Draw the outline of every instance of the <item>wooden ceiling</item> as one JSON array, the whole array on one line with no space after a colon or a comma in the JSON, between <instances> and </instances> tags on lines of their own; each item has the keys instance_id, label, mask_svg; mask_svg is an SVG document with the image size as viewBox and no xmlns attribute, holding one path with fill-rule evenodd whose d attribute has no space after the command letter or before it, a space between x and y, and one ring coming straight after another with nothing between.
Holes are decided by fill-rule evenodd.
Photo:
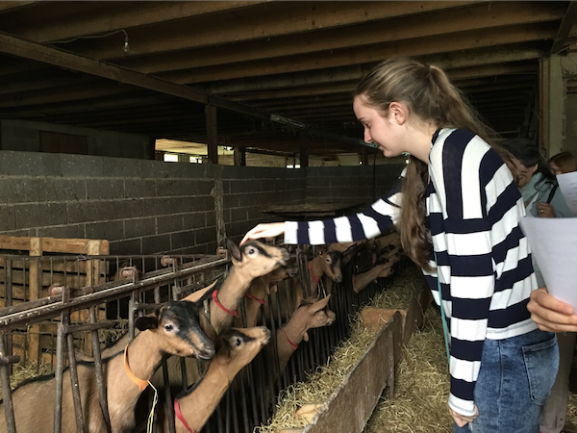
<instances>
[{"instance_id":1,"label":"wooden ceiling","mask_svg":"<svg viewBox=\"0 0 577 433\"><path fill-rule=\"evenodd\" d=\"M393 56L410 56L443 67L474 104L488 124L505 135L522 134L537 111L539 59L554 53L568 52L577 41L577 32L573 28L577 7L569 1L204 1L85 1L81 2L25 1L0 1L0 118L30 120L115 131L146 134L151 137L206 142L205 104L217 106L219 144L293 154L299 152L299 130L308 129L310 154L328 155L341 152L359 152L362 148L362 129L352 113L351 95L357 82L380 60Z\"/></svg>"}]
</instances>

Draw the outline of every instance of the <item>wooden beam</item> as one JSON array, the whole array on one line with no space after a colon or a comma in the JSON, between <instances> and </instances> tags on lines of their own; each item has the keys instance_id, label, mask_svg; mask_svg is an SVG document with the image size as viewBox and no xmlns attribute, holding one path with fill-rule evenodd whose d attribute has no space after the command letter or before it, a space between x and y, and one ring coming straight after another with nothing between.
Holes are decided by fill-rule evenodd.
<instances>
[{"instance_id":1,"label":"wooden beam","mask_svg":"<svg viewBox=\"0 0 577 433\"><path fill-rule=\"evenodd\" d=\"M35 4L40 3L40 1L0 1L0 12L11 11Z\"/></svg>"},{"instance_id":2,"label":"wooden beam","mask_svg":"<svg viewBox=\"0 0 577 433\"><path fill-rule=\"evenodd\" d=\"M575 23L577 18L577 2L572 0L569 4L561 22L556 36L550 52L550 55L558 54L565 50L567 39L571 30Z\"/></svg>"},{"instance_id":3,"label":"wooden beam","mask_svg":"<svg viewBox=\"0 0 577 433\"><path fill-rule=\"evenodd\" d=\"M458 1L366 2L340 2L337 8L332 2L285 2L273 1L263 7L219 13L171 22L165 25L145 26L129 29L130 45L134 47L134 55L156 54L160 52L175 51L205 46L216 46L229 43L237 43L249 40L274 38L289 33L296 34L326 28L366 23L375 20L395 18L437 10L444 10L466 6L481 2ZM74 41L73 50L90 57L101 59L124 58L123 52L105 40ZM164 37L156 37L160 33Z\"/></svg>"},{"instance_id":4,"label":"wooden beam","mask_svg":"<svg viewBox=\"0 0 577 433\"><path fill-rule=\"evenodd\" d=\"M483 4L447 11L446 10L414 15L395 20L363 22L359 25L324 29L296 34L281 35L275 38L273 43L268 39L260 39L243 42L232 41L216 46L210 46L184 51L163 53L152 56L143 56L134 58L118 59L119 64L144 73L159 73L174 70L193 69L273 58L357 47L374 44L387 44L409 38L426 38L445 34L492 28L499 28L499 34L503 27L559 20L563 16L564 8L541 2L520 3L516 2L497 2L490 5Z\"/></svg>"},{"instance_id":5,"label":"wooden beam","mask_svg":"<svg viewBox=\"0 0 577 433\"><path fill-rule=\"evenodd\" d=\"M141 26L148 26L160 23L168 25L174 25L169 21L180 20L191 17L197 17L201 19L208 15L229 11L233 13L239 9L256 7L269 1L226 1L222 2L206 1L185 2L179 1L165 1L161 2L145 2L138 4L131 2L121 2L108 4L104 7L96 3L86 2L80 3L86 13L79 12L74 14L68 13L68 5L49 4L42 8L38 8L41 21L32 26L28 25L28 15L19 20L17 16L9 26L9 30L5 30L18 36L36 42L45 42L69 39L90 35L104 34L121 29L128 29ZM41 3L39 2L1 2L5 3ZM96 5L97 9L87 9Z\"/></svg>"},{"instance_id":6,"label":"wooden beam","mask_svg":"<svg viewBox=\"0 0 577 433\"><path fill-rule=\"evenodd\" d=\"M207 138L206 136L207 148L208 160L214 164L218 164L218 139L217 116L217 108L213 105L206 105L205 109L206 115L206 124Z\"/></svg>"},{"instance_id":7,"label":"wooden beam","mask_svg":"<svg viewBox=\"0 0 577 433\"><path fill-rule=\"evenodd\" d=\"M211 103L213 105L244 113L250 112L252 116L268 119L270 117L268 113L261 113L256 110L247 110L246 106L230 101L224 100L215 96L209 98L208 94L194 90L186 86L176 84L154 77L103 62L66 52L47 47L31 42L22 40L0 32L0 51L5 53L38 61L63 68L86 73L122 83L131 85L203 104Z\"/></svg>"},{"instance_id":8,"label":"wooden beam","mask_svg":"<svg viewBox=\"0 0 577 433\"><path fill-rule=\"evenodd\" d=\"M329 52L311 53L302 55L282 57L260 61L233 64L226 68L218 67L211 67L165 73L158 75L170 81L181 84L191 84L275 74L347 66L353 64L376 63L387 58L397 56L401 53L405 56L415 57L448 53L471 52L476 49L492 47L496 49L504 49L508 44L513 44L551 39L555 36L556 26L552 23L539 23L535 24L508 27L497 32L493 29L489 29L405 40L383 45L377 44Z\"/></svg>"}]
</instances>

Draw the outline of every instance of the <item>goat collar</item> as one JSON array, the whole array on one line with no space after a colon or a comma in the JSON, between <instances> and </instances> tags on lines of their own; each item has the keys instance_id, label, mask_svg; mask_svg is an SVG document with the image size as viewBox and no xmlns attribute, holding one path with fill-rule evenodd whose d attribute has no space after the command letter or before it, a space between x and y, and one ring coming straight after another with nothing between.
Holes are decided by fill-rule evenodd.
<instances>
[{"instance_id":1,"label":"goat collar","mask_svg":"<svg viewBox=\"0 0 577 433\"><path fill-rule=\"evenodd\" d=\"M264 299L259 298L249 293L246 293L245 296L255 301L261 303L259 304L264 304Z\"/></svg>"},{"instance_id":2,"label":"goat collar","mask_svg":"<svg viewBox=\"0 0 577 433\"><path fill-rule=\"evenodd\" d=\"M225 307L218 301L217 294L217 290L214 290L212 295L212 299L219 308L228 314L237 317L239 317L239 313L236 311L230 310Z\"/></svg>"},{"instance_id":3,"label":"goat collar","mask_svg":"<svg viewBox=\"0 0 577 433\"><path fill-rule=\"evenodd\" d=\"M128 361L128 345L127 345L124 350L124 365L125 371L127 375L131 380L132 382L138 386L139 386L140 391L143 391L148 387L149 381L146 381L139 378L134 374L130 368Z\"/></svg>"},{"instance_id":4,"label":"goat collar","mask_svg":"<svg viewBox=\"0 0 577 433\"><path fill-rule=\"evenodd\" d=\"M192 430L186 421L181 412L179 403L177 398L175 398L174 401L174 409L176 417L179 419L189 433L199 433L197 432Z\"/></svg>"},{"instance_id":5,"label":"goat collar","mask_svg":"<svg viewBox=\"0 0 577 433\"><path fill-rule=\"evenodd\" d=\"M314 273L311 267L311 262L310 260L307 264L308 269L311 277L313 281L313 282L317 283L320 281L320 277L317 277Z\"/></svg>"},{"instance_id":6,"label":"goat collar","mask_svg":"<svg viewBox=\"0 0 577 433\"><path fill-rule=\"evenodd\" d=\"M284 328L281 327L281 332L282 330L288 342L293 349L293 350L297 350L298 346L299 345L293 342L292 342L288 336L288 335L284 329Z\"/></svg>"}]
</instances>

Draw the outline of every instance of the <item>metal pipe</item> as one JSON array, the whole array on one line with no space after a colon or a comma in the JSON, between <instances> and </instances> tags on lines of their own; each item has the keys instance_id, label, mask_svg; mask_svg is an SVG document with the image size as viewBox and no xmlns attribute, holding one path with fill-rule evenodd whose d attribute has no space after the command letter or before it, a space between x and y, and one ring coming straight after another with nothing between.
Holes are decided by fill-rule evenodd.
<instances>
[{"instance_id":1,"label":"metal pipe","mask_svg":"<svg viewBox=\"0 0 577 433\"><path fill-rule=\"evenodd\" d=\"M107 389L103 374L100 347L97 329L91 330L92 336L92 345L97 385L99 393L99 400L101 409L107 432L111 433L111 428L107 397ZM95 306L91 306L89 310L90 320L91 324L96 324L97 319L95 310Z\"/></svg>"},{"instance_id":2,"label":"metal pipe","mask_svg":"<svg viewBox=\"0 0 577 433\"><path fill-rule=\"evenodd\" d=\"M2 387L3 399L3 405L4 407L6 424L8 433L16 433L16 428L11 393L11 387L10 383L9 370L8 366L15 362L19 362L20 358L16 356L6 356L4 341L5 334L0 333L0 379Z\"/></svg>"}]
</instances>

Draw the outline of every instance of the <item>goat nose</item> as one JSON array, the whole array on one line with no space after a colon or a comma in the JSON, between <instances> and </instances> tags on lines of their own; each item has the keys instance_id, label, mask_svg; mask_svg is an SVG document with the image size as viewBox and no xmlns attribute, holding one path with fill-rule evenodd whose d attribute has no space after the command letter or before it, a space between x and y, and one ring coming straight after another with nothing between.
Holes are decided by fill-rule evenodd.
<instances>
[{"instance_id":1,"label":"goat nose","mask_svg":"<svg viewBox=\"0 0 577 433\"><path fill-rule=\"evenodd\" d=\"M343 279L343 277L342 276L339 276L335 277L334 281L338 283L341 283Z\"/></svg>"}]
</instances>

